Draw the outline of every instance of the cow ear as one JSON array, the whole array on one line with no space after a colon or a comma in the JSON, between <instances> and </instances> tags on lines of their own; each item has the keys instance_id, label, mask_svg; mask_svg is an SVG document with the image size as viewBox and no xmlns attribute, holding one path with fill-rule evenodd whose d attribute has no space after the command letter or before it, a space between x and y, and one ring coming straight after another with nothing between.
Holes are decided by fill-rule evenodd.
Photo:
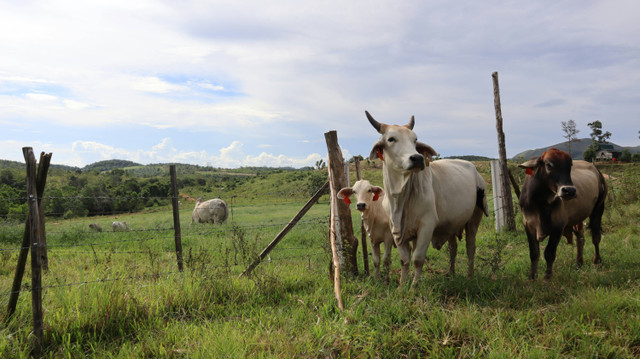
<instances>
[{"instance_id":1,"label":"cow ear","mask_svg":"<svg viewBox=\"0 0 640 359\"><path fill-rule=\"evenodd\" d=\"M431 160L433 159L433 156L437 156L438 155L436 151L430 146L420 142L416 142L416 150L421 154Z\"/></svg>"},{"instance_id":2,"label":"cow ear","mask_svg":"<svg viewBox=\"0 0 640 359\"><path fill-rule=\"evenodd\" d=\"M353 194L354 192L352 188L350 187L346 187L342 189L337 193L337 198L343 200L345 204L350 204L351 202L349 198L349 196Z\"/></svg>"},{"instance_id":3,"label":"cow ear","mask_svg":"<svg viewBox=\"0 0 640 359\"><path fill-rule=\"evenodd\" d=\"M384 191L381 187L377 186L373 186L372 188L372 192L374 193L373 201L377 201L380 197L380 196L384 196Z\"/></svg>"},{"instance_id":4,"label":"cow ear","mask_svg":"<svg viewBox=\"0 0 640 359\"><path fill-rule=\"evenodd\" d=\"M370 160L374 160L377 158L379 158L384 161L383 152L383 150L384 144L382 140L379 140L379 141L375 143L370 153L369 158Z\"/></svg>"}]
</instances>

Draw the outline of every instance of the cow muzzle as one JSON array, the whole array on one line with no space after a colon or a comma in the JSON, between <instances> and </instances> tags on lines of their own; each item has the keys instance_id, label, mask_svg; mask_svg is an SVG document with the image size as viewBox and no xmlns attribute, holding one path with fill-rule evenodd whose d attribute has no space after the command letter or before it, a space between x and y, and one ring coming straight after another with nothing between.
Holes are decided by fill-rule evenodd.
<instances>
[{"instance_id":1,"label":"cow muzzle","mask_svg":"<svg viewBox=\"0 0 640 359\"><path fill-rule=\"evenodd\" d=\"M563 186L559 188L558 193L559 197L564 200L571 199L572 199L576 197L577 193L576 187L572 186Z\"/></svg>"},{"instance_id":2,"label":"cow muzzle","mask_svg":"<svg viewBox=\"0 0 640 359\"><path fill-rule=\"evenodd\" d=\"M419 154L414 154L409 157L409 165L408 169L411 170L415 170L419 171L424 169L426 166L425 161L423 156Z\"/></svg>"},{"instance_id":3,"label":"cow muzzle","mask_svg":"<svg viewBox=\"0 0 640 359\"><path fill-rule=\"evenodd\" d=\"M356 205L356 209L359 211L364 211L366 208L366 203L362 202L358 202Z\"/></svg>"}]
</instances>

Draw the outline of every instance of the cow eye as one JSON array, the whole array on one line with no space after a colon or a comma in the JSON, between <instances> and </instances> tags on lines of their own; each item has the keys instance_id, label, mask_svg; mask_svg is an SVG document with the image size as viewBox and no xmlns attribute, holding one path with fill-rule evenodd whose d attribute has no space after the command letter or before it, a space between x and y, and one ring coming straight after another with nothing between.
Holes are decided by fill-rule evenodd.
<instances>
[{"instance_id":1,"label":"cow eye","mask_svg":"<svg viewBox=\"0 0 640 359\"><path fill-rule=\"evenodd\" d=\"M391 138L388 138L388 142L394 142L397 140L393 137L389 137Z\"/></svg>"}]
</instances>

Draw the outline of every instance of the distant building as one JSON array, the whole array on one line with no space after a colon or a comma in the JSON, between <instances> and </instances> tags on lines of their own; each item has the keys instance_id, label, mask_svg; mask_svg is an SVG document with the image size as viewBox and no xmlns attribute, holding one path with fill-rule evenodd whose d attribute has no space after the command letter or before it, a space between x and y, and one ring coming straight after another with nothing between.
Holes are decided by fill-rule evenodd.
<instances>
[{"instance_id":1,"label":"distant building","mask_svg":"<svg viewBox=\"0 0 640 359\"><path fill-rule=\"evenodd\" d=\"M614 145L610 144L600 144L596 153L595 159L599 161L617 161L621 155L621 152L618 152L614 151Z\"/></svg>"}]
</instances>

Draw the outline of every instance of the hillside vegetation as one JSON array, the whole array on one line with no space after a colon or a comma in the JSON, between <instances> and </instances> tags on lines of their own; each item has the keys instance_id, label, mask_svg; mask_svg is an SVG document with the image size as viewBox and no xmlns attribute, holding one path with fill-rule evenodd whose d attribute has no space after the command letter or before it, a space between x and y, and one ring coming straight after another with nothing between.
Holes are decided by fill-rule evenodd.
<instances>
[{"instance_id":1,"label":"hillside vegetation","mask_svg":"<svg viewBox=\"0 0 640 359\"><path fill-rule=\"evenodd\" d=\"M583 154L593 142L593 140L589 138L582 138L571 144L571 152L567 141L549 146L527 150L517 154L512 157L514 160L521 159L526 160L536 156L539 156L547 150L551 148L556 148L564 151L570 154L574 159L583 160ZM614 146L614 151L621 152L624 150L628 150L632 154L636 154L640 153L640 146L632 147L626 147L618 145L614 143L610 143Z\"/></svg>"},{"instance_id":2,"label":"hillside vegetation","mask_svg":"<svg viewBox=\"0 0 640 359\"><path fill-rule=\"evenodd\" d=\"M640 164L600 165L610 189L603 221L602 265L596 266L588 261L580 268L575 263L575 246L563 242L558 248L553 280L526 280L529 263L528 247L518 213L516 233L495 233L493 217L483 218L478 235L475 277L459 275L447 277L448 249L430 250L424 278L414 290L398 285L400 263L394 249L389 283L363 275L364 260L359 252L359 276L343 275L342 290L346 310L337 310L328 271L330 252L328 245L328 196L323 196L249 277L237 277L281 230L326 179L326 170L237 170L177 167L182 205L179 210L185 271L177 271L172 211L167 199L168 168L161 165L157 177L121 169L104 172L53 171L46 186L63 194L46 200L61 203L61 210L47 209L46 229L50 270L44 273L44 340L42 357L153 358L407 358L430 357L461 358L509 358L586 357L631 358L640 356L640 210ZM12 319L0 325L0 358L29 358L32 346L31 323L30 274L28 265L17 309ZM24 224L19 212L0 221L0 305L6 308ZM221 197L228 202L232 213L226 225L189 225L195 197ZM85 188L107 190L101 211L90 215L73 212ZM0 171L2 186L18 191L13 199L0 198L0 204L24 201L23 173L5 168ZM378 185L383 185L379 162L362 161L363 177ZM155 187L163 196L140 198L140 207L118 212L116 203L129 201ZM474 162L488 184L488 197L492 195L488 162ZM460 244L456 267L461 274L466 266L465 245ZM110 223L115 220L128 222L131 231L111 232ZM355 236L361 238L359 214L352 208ZM138 196L110 196L139 186ZM510 162L517 183L522 183L525 174ZM593 257L593 247L587 239L585 258ZM105 231L90 231L88 224L97 222ZM357 178L351 167L351 184Z\"/></svg>"}]
</instances>

